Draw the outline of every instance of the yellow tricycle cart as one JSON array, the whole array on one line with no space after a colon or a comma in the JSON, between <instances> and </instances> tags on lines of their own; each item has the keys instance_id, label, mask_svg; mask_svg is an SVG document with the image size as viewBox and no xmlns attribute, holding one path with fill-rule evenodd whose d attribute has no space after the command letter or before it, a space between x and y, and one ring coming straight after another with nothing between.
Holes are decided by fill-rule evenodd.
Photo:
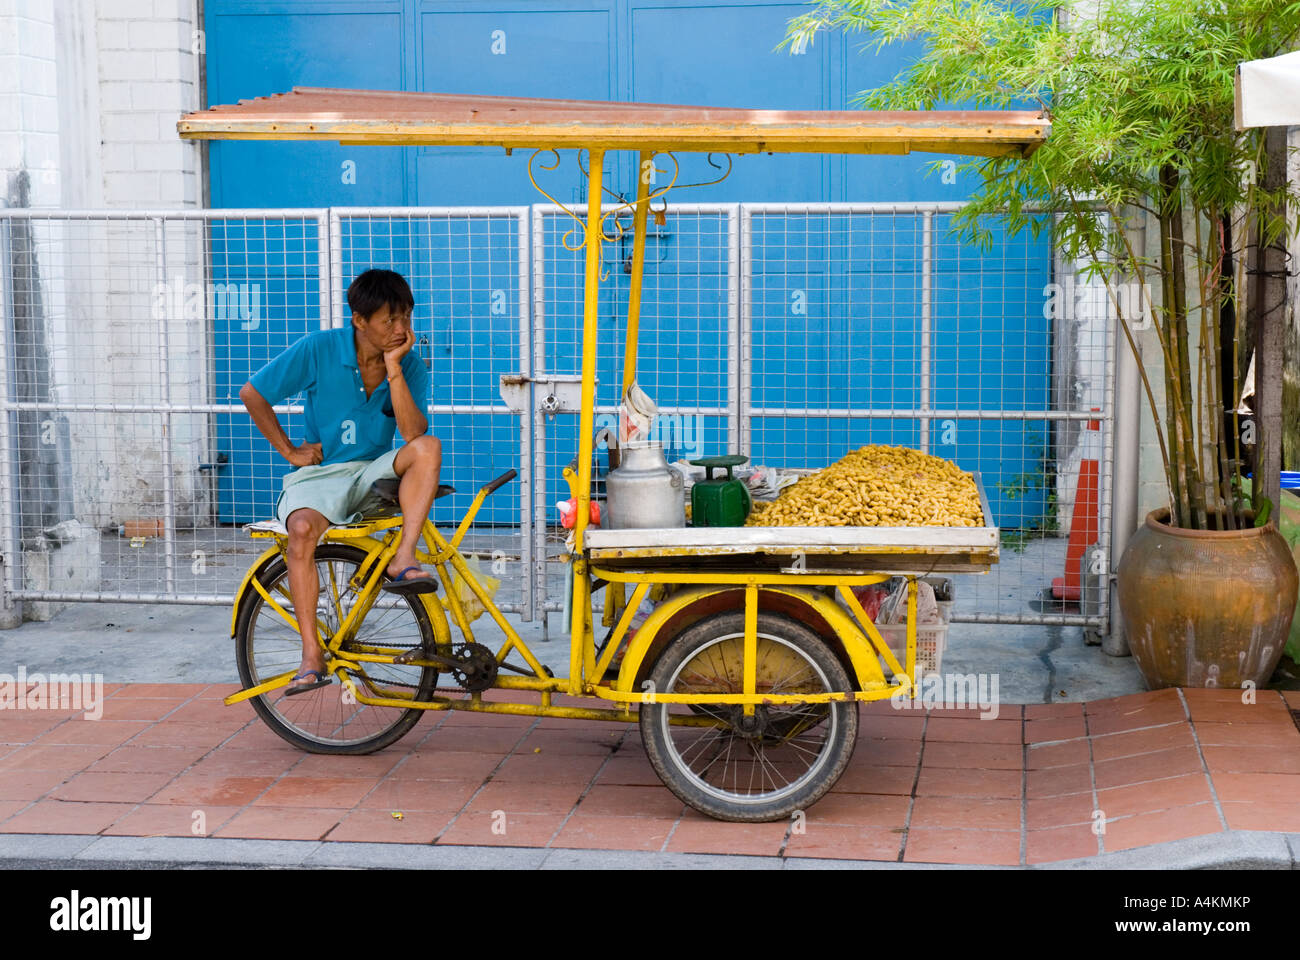
<instances>
[{"instance_id":1,"label":"yellow tricycle cart","mask_svg":"<svg viewBox=\"0 0 1300 960\"><path fill-rule=\"evenodd\" d=\"M917 577L938 572L986 572L998 557L998 533L981 488L983 525L975 527L764 527L605 530L589 525L594 439L597 308L605 218L631 208L634 232L623 383L625 396L635 377L647 216L651 202L673 188L651 186L655 157L676 151L733 154L930 152L1025 157L1048 135L1046 120L1029 112L792 112L294 87L294 91L188 114L177 125L186 138L337 140L345 144L493 146L534 151L531 163L565 148L588 153L589 201L576 248L586 247L579 440L575 469L565 472L577 508L570 560L573 576L568 676L553 676L502 614L458 548L485 496L513 477L513 471L483 487L450 540L425 519L419 560L436 568L445 601L434 595L399 597L380 591L402 522L391 514L329 529L316 551L322 598L315 612L330 671L340 682L292 698L282 695L300 656L297 622L288 590L284 528L268 522L252 532L275 541L249 570L238 594L231 622L244 688L225 702L249 701L277 733L308 751L365 754L400 739L426 710L460 710L640 723L645 750L664 783L687 804L718 819L772 821L809 807L828 791L849 763L857 736L857 702L915 695ZM893 574L908 578L906 648L896 657L860 604L852 588L885 581ZM606 155L619 149L637 152L640 173L636 200L603 208L601 182ZM630 591L607 641L598 649L591 598L596 585ZM466 605L479 602L507 637L497 651L475 642ZM633 616L651 589L661 600L633 634ZM456 683L455 691L438 690L440 673ZM505 698L484 698L488 690L516 691ZM526 667L506 661L514 652Z\"/></svg>"}]
</instances>

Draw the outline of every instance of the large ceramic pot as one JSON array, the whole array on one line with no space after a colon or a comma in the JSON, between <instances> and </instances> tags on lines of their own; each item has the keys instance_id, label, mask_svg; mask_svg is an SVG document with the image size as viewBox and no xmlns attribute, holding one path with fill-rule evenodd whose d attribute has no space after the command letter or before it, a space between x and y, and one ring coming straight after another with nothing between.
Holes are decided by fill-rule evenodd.
<instances>
[{"instance_id":1,"label":"large ceramic pot","mask_svg":"<svg viewBox=\"0 0 1300 960\"><path fill-rule=\"evenodd\" d=\"M1299 577L1286 542L1273 524L1234 531L1201 531L1168 526L1168 509L1151 512L1124 552L1116 574L1119 600L1133 654L1151 690L1171 686L1240 688L1247 680L1259 687L1269 680L1282 654L1295 609Z\"/></svg>"}]
</instances>

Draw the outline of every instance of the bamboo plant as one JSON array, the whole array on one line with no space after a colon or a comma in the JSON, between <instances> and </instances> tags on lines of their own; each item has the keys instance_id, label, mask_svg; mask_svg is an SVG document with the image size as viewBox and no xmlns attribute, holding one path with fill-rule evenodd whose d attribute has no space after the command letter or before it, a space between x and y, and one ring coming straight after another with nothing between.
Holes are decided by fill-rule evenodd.
<instances>
[{"instance_id":1,"label":"bamboo plant","mask_svg":"<svg viewBox=\"0 0 1300 960\"><path fill-rule=\"evenodd\" d=\"M1264 155L1262 130L1234 130L1234 76L1237 63L1293 50L1300 35L1300 3L1293 0L1063 0L1056 2L989 0L824 0L790 22L783 45L805 50L825 30L867 35L867 50L905 41L920 44L917 58L887 85L861 94L855 103L869 109L933 109L942 104L976 104L985 109L1042 109L1052 122L1051 136L1029 159L973 158L961 167L978 175L979 187L953 223L966 241L991 244L988 215L998 215L1011 233L1052 227L1055 246L1087 275L1103 281L1133 354L1153 417L1168 485L1171 524L1198 529L1233 528L1243 522L1241 441L1231 426L1247 360L1242 303L1247 245L1260 235L1267 244L1290 232L1277 209L1296 210L1293 184L1269 193L1259 185ZM1147 218L1159 227L1158 252L1150 256L1131 239ZM1135 333L1150 324L1160 355L1144 363ZM1165 403L1162 421L1151 382L1163 377ZM1140 286L1139 303L1120 294L1131 282ZM1199 347L1192 357L1188 331L1199 326Z\"/></svg>"}]
</instances>

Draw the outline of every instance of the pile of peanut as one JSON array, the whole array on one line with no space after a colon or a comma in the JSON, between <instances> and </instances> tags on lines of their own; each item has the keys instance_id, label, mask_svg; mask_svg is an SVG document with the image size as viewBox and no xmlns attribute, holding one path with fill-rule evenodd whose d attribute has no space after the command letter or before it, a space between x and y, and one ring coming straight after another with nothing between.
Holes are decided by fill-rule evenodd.
<instances>
[{"instance_id":1,"label":"pile of peanut","mask_svg":"<svg viewBox=\"0 0 1300 960\"><path fill-rule=\"evenodd\" d=\"M774 502L756 502L745 526L980 526L984 521L974 480L949 461L906 448L874 444L852 452L834 464L784 490Z\"/></svg>"}]
</instances>

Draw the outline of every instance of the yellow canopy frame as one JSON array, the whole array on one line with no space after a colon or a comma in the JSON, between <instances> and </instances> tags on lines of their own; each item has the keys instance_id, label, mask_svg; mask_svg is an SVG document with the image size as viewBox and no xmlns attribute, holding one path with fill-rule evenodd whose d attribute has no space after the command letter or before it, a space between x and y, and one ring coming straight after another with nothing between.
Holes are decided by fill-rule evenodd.
<instances>
[{"instance_id":1,"label":"yellow canopy frame","mask_svg":"<svg viewBox=\"0 0 1300 960\"><path fill-rule=\"evenodd\" d=\"M651 200L673 189L674 182L652 193L649 188L655 155L672 152L905 154L914 151L983 156L1027 157L1046 139L1051 126L1041 114L1025 111L774 111L653 104L295 87L289 92L185 114L176 126L185 139L333 140L344 144L500 146L508 153L517 148L533 149L529 175L537 189L549 197L533 178L531 164L542 152L578 148L589 153L589 188L583 243L569 249L586 247L580 415L571 636L570 694L581 693L582 677L596 665L582 662L591 632L589 572L583 537L588 525L593 448L597 319L604 218L628 205L602 210L603 174L607 152L620 149L638 151L637 195L633 205L633 246L622 385L624 395L635 377L647 217ZM753 616L753 603L746 604L748 618ZM908 600L914 603L914 582Z\"/></svg>"}]
</instances>

